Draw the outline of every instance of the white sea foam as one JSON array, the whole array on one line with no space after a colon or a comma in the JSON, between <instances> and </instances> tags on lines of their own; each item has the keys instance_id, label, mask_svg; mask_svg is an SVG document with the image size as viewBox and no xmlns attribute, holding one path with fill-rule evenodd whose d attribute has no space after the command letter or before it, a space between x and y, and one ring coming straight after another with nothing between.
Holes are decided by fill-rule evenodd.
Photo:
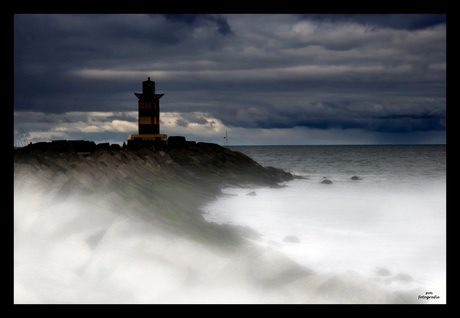
<instances>
[{"instance_id":1,"label":"white sea foam","mask_svg":"<svg viewBox=\"0 0 460 318\"><path fill-rule=\"evenodd\" d=\"M422 176L416 163L411 163L412 171L398 167L384 166L385 161L376 159L361 167L361 181L350 180L351 174L347 170L356 173L358 169L356 163L346 167L330 163L327 178L332 180L333 184L320 184L325 171L303 173L308 179L295 180L287 183L285 188L277 189L270 188L248 189L227 188L224 192L233 195L224 197L206 207L206 218L215 222L248 225L263 235L254 242L275 248L300 263L318 272L341 272L352 270L375 280L389 290L406 290L417 288L440 296L439 302L446 302L446 200L445 175L427 171ZM299 242L295 243L284 241L285 236L296 236ZM370 163L378 167L378 173L369 168ZM395 168L405 172L394 174ZM257 194L250 196L245 195L253 191ZM383 173L387 167L388 174Z\"/></svg>"},{"instance_id":2,"label":"white sea foam","mask_svg":"<svg viewBox=\"0 0 460 318\"><path fill-rule=\"evenodd\" d=\"M160 226L132 219L129 203L117 204L117 197L97 193L60 202L52 201L55 190L43 192L43 182L33 183L31 179L15 178L14 210L14 303L227 303L353 301L359 302L363 299L336 298L332 287L324 298L316 294L317 286L327 286L328 274L351 270L374 280L389 290L407 290L419 287L421 296L428 292L441 297L436 300L419 299L421 303L445 302L446 273L445 269L446 251L445 224L446 220L445 181L442 164L432 158L408 164L412 169L404 168L376 157L354 157L349 153L345 156L352 164L344 166L329 159L322 161L320 156L305 158L305 152L286 156L268 151L264 155L272 164L286 169L290 166L308 178L287 182L285 188L223 189L228 194L203 208L207 220L251 226L263 235L254 242L280 252L321 274L288 288L299 288L295 293L277 288L269 295L265 289L255 289L253 284L294 268L274 254L255 254L253 250L246 251L243 257L216 254L200 244L162 231ZM358 278L348 273L338 280L351 280L353 287ZM296 236L300 242L285 242L285 236ZM333 184L321 184L322 176L330 178ZM349 180L352 174L361 175L362 181ZM252 156L266 166L266 160ZM337 149L331 149L338 159ZM247 196L254 190L256 196ZM361 288L368 288L364 281ZM384 296L377 301L386 301Z\"/></svg>"}]
</instances>

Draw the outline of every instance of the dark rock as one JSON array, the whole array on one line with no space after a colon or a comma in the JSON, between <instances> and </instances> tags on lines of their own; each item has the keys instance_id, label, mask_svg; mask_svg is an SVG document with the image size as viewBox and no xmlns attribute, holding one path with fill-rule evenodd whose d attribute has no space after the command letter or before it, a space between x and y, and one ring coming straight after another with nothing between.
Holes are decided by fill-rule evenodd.
<instances>
[{"instance_id":1,"label":"dark rock","mask_svg":"<svg viewBox=\"0 0 460 318\"><path fill-rule=\"evenodd\" d=\"M115 150L120 150L123 148L118 144L111 144L110 147L110 149Z\"/></svg>"},{"instance_id":2,"label":"dark rock","mask_svg":"<svg viewBox=\"0 0 460 318\"><path fill-rule=\"evenodd\" d=\"M101 230L94 234L89 237L85 240L88 245L91 249L93 249L98 245L105 233L105 230Z\"/></svg>"},{"instance_id":3,"label":"dark rock","mask_svg":"<svg viewBox=\"0 0 460 318\"><path fill-rule=\"evenodd\" d=\"M386 278L384 281L385 282L388 284L393 283L391 282L396 281L402 283L409 283L413 281L414 280L413 277L408 274L404 273L398 273L398 274L391 277Z\"/></svg>"},{"instance_id":4,"label":"dark rock","mask_svg":"<svg viewBox=\"0 0 460 318\"><path fill-rule=\"evenodd\" d=\"M413 277L408 274L404 273L400 273L396 275L391 279L394 280L404 282L411 282L413 281Z\"/></svg>"},{"instance_id":5,"label":"dark rock","mask_svg":"<svg viewBox=\"0 0 460 318\"><path fill-rule=\"evenodd\" d=\"M66 140L53 140L51 143L54 149L60 152L62 151L66 151L70 149L70 145L68 141Z\"/></svg>"},{"instance_id":6,"label":"dark rock","mask_svg":"<svg viewBox=\"0 0 460 318\"><path fill-rule=\"evenodd\" d=\"M378 270L377 268L376 274L380 276L389 276L391 273L388 269L384 268L379 268Z\"/></svg>"},{"instance_id":7,"label":"dark rock","mask_svg":"<svg viewBox=\"0 0 460 318\"><path fill-rule=\"evenodd\" d=\"M155 153L153 149L152 148L143 146L137 152L138 156L140 157L155 156Z\"/></svg>"},{"instance_id":8,"label":"dark rock","mask_svg":"<svg viewBox=\"0 0 460 318\"><path fill-rule=\"evenodd\" d=\"M298 237L294 236L286 236L285 238L284 236L283 242L296 243L300 243L300 241Z\"/></svg>"},{"instance_id":9,"label":"dark rock","mask_svg":"<svg viewBox=\"0 0 460 318\"><path fill-rule=\"evenodd\" d=\"M110 145L109 143L99 143L98 145L97 143L97 148L100 149L109 149Z\"/></svg>"},{"instance_id":10,"label":"dark rock","mask_svg":"<svg viewBox=\"0 0 460 318\"><path fill-rule=\"evenodd\" d=\"M245 195L250 196L256 196L256 192L254 191L248 193Z\"/></svg>"},{"instance_id":11,"label":"dark rock","mask_svg":"<svg viewBox=\"0 0 460 318\"><path fill-rule=\"evenodd\" d=\"M49 151L61 153L66 152L89 153L94 151L97 147L95 143L91 141L79 140L54 140L50 142L45 142L31 143L23 148L27 151L39 151L37 152Z\"/></svg>"},{"instance_id":12,"label":"dark rock","mask_svg":"<svg viewBox=\"0 0 460 318\"><path fill-rule=\"evenodd\" d=\"M96 149L96 145L95 143L91 141L77 140L69 140L68 142L72 150L76 151L77 152L91 152L95 150Z\"/></svg>"},{"instance_id":13,"label":"dark rock","mask_svg":"<svg viewBox=\"0 0 460 318\"><path fill-rule=\"evenodd\" d=\"M45 142L38 142L36 143L30 143L27 147L26 145L25 149L30 150L43 150L49 147L49 143Z\"/></svg>"},{"instance_id":14,"label":"dark rock","mask_svg":"<svg viewBox=\"0 0 460 318\"><path fill-rule=\"evenodd\" d=\"M362 180L362 178L358 176L353 176L352 175L351 180Z\"/></svg>"},{"instance_id":15,"label":"dark rock","mask_svg":"<svg viewBox=\"0 0 460 318\"><path fill-rule=\"evenodd\" d=\"M168 149L185 148L187 148L188 144L185 137L183 136L169 136L168 139Z\"/></svg>"},{"instance_id":16,"label":"dark rock","mask_svg":"<svg viewBox=\"0 0 460 318\"><path fill-rule=\"evenodd\" d=\"M331 180L325 179L320 182L323 184L332 184L333 182Z\"/></svg>"}]
</instances>

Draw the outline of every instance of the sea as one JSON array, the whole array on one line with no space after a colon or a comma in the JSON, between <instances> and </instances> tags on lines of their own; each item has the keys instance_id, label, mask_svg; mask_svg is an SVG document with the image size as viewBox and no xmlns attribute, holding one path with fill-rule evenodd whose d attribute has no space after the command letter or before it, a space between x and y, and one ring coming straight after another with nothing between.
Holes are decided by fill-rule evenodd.
<instances>
[{"instance_id":1,"label":"sea","mask_svg":"<svg viewBox=\"0 0 460 318\"><path fill-rule=\"evenodd\" d=\"M248 226L259 233L259 237L251 240L256 244L274 249L318 273L341 273L351 271L368 278L390 291L418 290L420 295L431 295L436 297L419 299L425 303L446 303L446 145L358 145L316 146L230 146L232 150L244 153L262 165L280 168L302 177L283 183L281 188L260 187L256 188L225 188L221 197L203 208L206 219L211 222ZM327 179L332 183L323 183Z\"/></svg>"}]
</instances>

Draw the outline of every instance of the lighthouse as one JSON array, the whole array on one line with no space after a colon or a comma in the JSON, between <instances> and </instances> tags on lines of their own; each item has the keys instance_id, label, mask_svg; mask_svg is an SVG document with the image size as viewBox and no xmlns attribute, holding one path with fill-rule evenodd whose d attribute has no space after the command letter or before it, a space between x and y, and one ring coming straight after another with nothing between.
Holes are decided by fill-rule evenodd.
<instances>
[{"instance_id":1,"label":"lighthouse","mask_svg":"<svg viewBox=\"0 0 460 318\"><path fill-rule=\"evenodd\" d=\"M155 82L150 80L149 76L147 80L142 82L142 93L133 93L138 99L138 134L129 135L128 145L140 145L153 146L157 149L161 149L167 141L167 135L163 134L160 134L160 99L165 94L155 94Z\"/></svg>"}]
</instances>

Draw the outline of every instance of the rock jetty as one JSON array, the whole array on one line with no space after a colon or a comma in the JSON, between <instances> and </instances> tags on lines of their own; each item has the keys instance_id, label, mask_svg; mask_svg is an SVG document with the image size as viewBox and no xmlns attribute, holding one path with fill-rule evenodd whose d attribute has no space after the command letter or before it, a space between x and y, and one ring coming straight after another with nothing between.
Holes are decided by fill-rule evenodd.
<instances>
[{"instance_id":1,"label":"rock jetty","mask_svg":"<svg viewBox=\"0 0 460 318\"><path fill-rule=\"evenodd\" d=\"M133 212L148 218L155 216L186 233L201 236L206 236L213 242L223 242L232 244L238 240L237 236L232 237L227 227L217 230L218 226L213 225L203 232L202 227L207 224L201 216L200 206L221 194L221 188L228 186L276 186L281 182L292 180L295 176L280 169L263 167L244 154L210 143L185 142L177 144L162 151L156 151L148 147L123 147L106 143L98 144L87 141L69 141L61 140L32 144L23 148L14 150L14 171L16 189L23 183L33 180L41 184L43 196L47 197L53 194L53 201L61 201L70 196L115 193L121 206L126 202L137 202L138 208Z\"/></svg>"},{"instance_id":2,"label":"rock jetty","mask_svg":"<svg viewBox=\"0 0 460 318\"><path fill-rule=\"evenodd\" d=\"M380 303L397 302L401 299L386 292L371 282L352 274L318 274L269 249L257 248L248 240L257 236L257 232L245 227L207 222L200 207L222 194L221 189L227 186L277 186L283 182L291 180L296 176L277 168L263 167L246 155L215 144L190 142L176 137L164 150L156 151L147 147L131 147L82 141L57 141L33 144L14 151L14 232L15 242L14 303L289 303Z\"/></svg>"}]
</instances>

